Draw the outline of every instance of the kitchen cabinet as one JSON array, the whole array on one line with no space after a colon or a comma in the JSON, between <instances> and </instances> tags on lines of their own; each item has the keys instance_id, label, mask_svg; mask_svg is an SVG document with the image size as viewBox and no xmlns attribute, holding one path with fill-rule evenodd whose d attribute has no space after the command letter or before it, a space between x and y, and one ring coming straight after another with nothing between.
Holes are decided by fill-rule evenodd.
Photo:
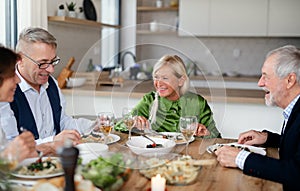
<instances>
[{"instance_id":1,"label":"kitchen cabinet","mask_svg":"<svg viewBox=\"0 0 300 191\"><path fill-rule=\"evenodd\" d=\"M192 35L193 33L194 35L207 36L209 33L209 28L210 0L193 0L185 1L187 0L182 0L181 2L180 0L179 17L179 23L180 27L178 32L180 36Z\"/></svg>"},{"instance_id":2,"label":"kitchen cabinet","mask_svg":"<svg viewBox=\"0 0 300 191\"><path fill-rule=\"evenodd\" d=\"M267 32L267 18L268 0L211 0L210 13L209 30L209 34L215 36L266 36Z\"/></svg>"},{"instance_id":3,"label":"kitchen cabinet","mask_svg":"<svg viewBox=\"0 0 300 191\"><path fill-rule=\"evenodd\" d=\"M178 34L183 36L187 35L206 36L267 36L267 20L268 0L190 0L188 1L181 1L179 9L180 11L179 17L180 25L180 29L185 30Z\"/></svg>"},{"instance_id":4,"label":"kitchen cabinet","mask_svg":"<svg viewBox=\"0 0 300 191\"><path fill-rule=\"evenodd\" d=\"M269 0L269 17L268 32L268 36L284 36L299 37L300 35L300 23L298 19L300 18L300 1L298 0Z\"/></svg>"}]
</instances>

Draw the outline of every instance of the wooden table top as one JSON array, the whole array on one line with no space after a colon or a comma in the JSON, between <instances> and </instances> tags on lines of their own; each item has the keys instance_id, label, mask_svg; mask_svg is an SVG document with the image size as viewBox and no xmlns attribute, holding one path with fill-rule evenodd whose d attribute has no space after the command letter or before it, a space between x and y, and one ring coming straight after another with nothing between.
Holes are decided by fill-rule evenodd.
<instances>
[{"instance_id":1,"label":"wooden table top","mask_svg":"<svg viewBox=\"0 0 300 191\"><path fill-rule=\"evenodd\" d=\"M241 170L234 168L224 168L217 161L212 165L202 166L198 175L196 182L190 185L182 186L167 185L167 191L180 191L184 190L188 191L199 190L205 190L209 191L213 190L244 191L264 191L271 190L273 191L282 190L282 185L274 182L246 175L245 176ZM206 151L207 146L217 143L227 143L234 142L237 140L227 139L204 139L196 138L196 140L189 145L189 154L195 159L211 159L215 160L216 156L207 152ZM134 170L133 174L122 188L122 190L139 191L148 191L151 185L151 181L139 173L138 170ZM122 145L126 142L127 138L127 134L122 133L118 132L114 132L114 134L120 135L121 139L117 144L113 144L109 147L112 151L118 145ZM278 150L274 148L267 148L267 155L278 158ZM185 154L185 145L179 145L175 147L175 152Z\"/></svg>"}]
</instances>

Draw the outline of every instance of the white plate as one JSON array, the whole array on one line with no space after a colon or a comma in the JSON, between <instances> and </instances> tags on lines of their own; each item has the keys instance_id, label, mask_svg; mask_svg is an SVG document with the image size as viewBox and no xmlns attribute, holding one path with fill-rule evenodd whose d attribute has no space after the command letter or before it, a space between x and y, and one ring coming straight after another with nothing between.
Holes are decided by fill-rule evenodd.
<instances>
[{"instance_id":1,"label":"white plate","mask_svg":"<svg viewBox=\"0 0 300 191\"><path fill-rule=\"evenodd\" d=\"M62 170L61 172L51 173L53 174L37 175L25 175L19 174L16 172L15 172L10 173L14 176L19 178L34 179L49 178L59 176L64 174L64 173ZM17 170L22 166L26 166L31 164L32 163L36 162L38 158L29 158L24 160L20 163L19 164ZM51 159L55 159L59 160L59 158L57 157L50 157ZM44 160L49 157L43 157L43 161Z\"/></svg>"},{"instance_id":2,"label":"white plate","mask_svg":"<svg viewBox=\"0 0 300 191\"><path fill-rule=\"evenodd\" d=\"M80 155L87 154L97 154L99 153L108 151L108 146L104 144L100 143L82 143L75 146L79 149L80 152Z\"/></svg>"},{"instance_id":3,"label":"white plate","mask_svg":"<svg viewBox=\"0 0 300 191\"><path fill-rule=\"evenodd\" d=\"M107 144L111 144L116 142L120 140L120 137L119 136L114 134L110 134L108 137L109 140ZM92 133L98 136L103 137L104 137L103 133L99 133L94 132ZM101 141L101 142L98 143L105 143Z\"/></svg>"},{"instance_id":4,"label":"white plate","mask_svg":"<svg viewBox=\"0 0 300 191\"><path fill-rule=\"evenodd\" d=\"M213 145L208 146L206 150L208 151L206 152L212 153L217 149L222 146L226 145L228 146L232 146L242 148L246 148L250 150L250 152L257 153L257 154L266 155L266 151L265 148L261 147L250 146L250 145L239 144L236 142L232 142L234 143L221 144L217 143Z\"/></svg>"},{"instance_id":5,"label":"white plate","mask_svg":"<svg viewBox=\"0 0 300 191\"><path fill-rule=\"evenodd\" d=\"M176 144L178 145L182 144L186 144L186 142L182 134L183 133L173 132L159 132L159 133L167 136L174 137L180 136L181 139L180 140L174 139ZM196 137L192 136L190 141L189 142L189 143L194 141L196 139L194 138ZM171 139L173 138L168 138Z\"/></svg>"}]
</instances>

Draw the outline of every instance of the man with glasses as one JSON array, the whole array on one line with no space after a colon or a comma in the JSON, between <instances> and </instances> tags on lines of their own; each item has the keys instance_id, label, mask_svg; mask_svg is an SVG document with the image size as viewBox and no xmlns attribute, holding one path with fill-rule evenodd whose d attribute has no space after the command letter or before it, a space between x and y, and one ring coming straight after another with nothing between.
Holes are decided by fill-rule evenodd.
<instances>
[{"instance_id":1,"label":"man with glasses","mask_svg":"<svg viewBox=\"0 0 300 191\"><path fill-rule=\"evenodd\" d=\"M17 44L16 51L23 57L16 67L16 72L21 81L17 87L13 102L5 106L0 108L0 119L2 123L2 127L5 132L8 139L14 138L25 129L33 133L37 143L37 149L47 155L55 153L57 148L63 144L66 139L70 139L76 144L80 138L80 134L89 130L93 122L84 118L75 119L65 114L65 101L56 81L52 75L55 65L59 64L60 59L56 54L57 43L55 37L46 30L39 28L26 28L21 33Z\"/></svg>"}]
</instances>

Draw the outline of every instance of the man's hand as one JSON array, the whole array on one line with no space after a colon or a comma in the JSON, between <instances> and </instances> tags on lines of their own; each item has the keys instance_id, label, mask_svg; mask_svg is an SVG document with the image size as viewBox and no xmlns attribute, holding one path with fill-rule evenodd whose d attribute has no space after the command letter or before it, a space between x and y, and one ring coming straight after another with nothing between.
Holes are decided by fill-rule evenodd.
<instances>
[{"instance_id":1,"label":"man's hand","mask_svg":"<svg viewBox=\"0 0 300 191\"><path fill-rule=\"evenodd\" d=\"M268 134L265 132L261 132L253 130L251 130L240 134L238 139L238 143L242 144L251 145L259 145L264 144L267 140Z\"/></svg>"},{"instance_id":2,"label":"man's hand","mask_svg":"<svg viewBox=\"0 0 300 191\"><path fill-rule=\"evenodd\" d=\"M72 141L74 145L78 144L80 139L81 139L81 136L79 132L75 130L63 130L63 131L59 133L59 134L55 136L53 142L59 143L57 142L59 142L63 144L64 144L65 140L67 140L68 139Z\"/></svg>"},{"instance_id":3,"label":"man's hand","mask_svg":"<svg viewBox=\"0 0 300 191\"><path fill-rule=\"evenodd\" d=\"M217 154L217 159L219 162L221 166L228 167L237 167L235 160L237 156L240 151L240 149L233 147L228 146L224 145L226 146L221 147L215 151L216 156Z\"/></svg>"},{"instance_id":4,"label":"man's hand","mask_svg":"<svg viewBox=\"0 0 300 191\"><path fill-rule=\"evenodd\" d=\"M65 141L68 139L72 141L73 143L73 145L77 145L79 142L81 138L81 136L79 132L75 130L65 130L63 131L54 137L54 139L52 142L44 143L37 145L36 149L43 152L43 154L49 156L53 156L57 155L57 149L63 146L64 146Z\"/></svg>"}]
</instances>

